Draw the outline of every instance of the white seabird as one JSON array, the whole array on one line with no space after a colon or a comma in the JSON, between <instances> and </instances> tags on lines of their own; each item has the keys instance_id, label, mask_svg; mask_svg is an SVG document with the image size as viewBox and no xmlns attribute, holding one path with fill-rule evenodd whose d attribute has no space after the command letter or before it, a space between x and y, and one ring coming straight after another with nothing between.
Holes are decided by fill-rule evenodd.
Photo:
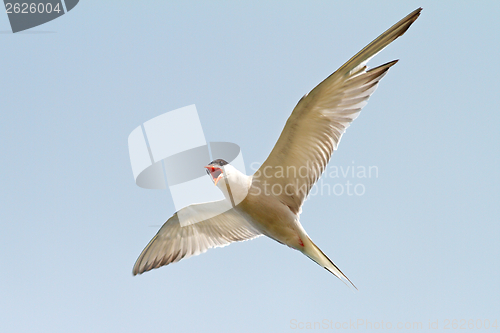
<instances>
[{"instance_id":1,"label":"white seabird","mask_svg":"<svg viewBox=\"0 0 500 333\"><path fill-rule=\"evenodd\" d=\"M257 172L251 176L245 175L220 158L205 166L215 184L223 193L227 200L191 205L182 209L169 218L139 256L133 269L135 275L205 252L210 248L225 246L233 242L247 240L264 235L301 252L345 282L353 283L340 270L311 240L299 221L301 207L310 190L322 174L346 129L359 114L381 79L398 60L394 60L368 71L366 63L389 44L404 33L419 16L422 9L418 8L393 26L369 44L301 99L295 107L270 155ZM189 220L181 226L179 215ZM232 201L232 208L224 211L228 201Z\"/></svg>"}]
</instances>

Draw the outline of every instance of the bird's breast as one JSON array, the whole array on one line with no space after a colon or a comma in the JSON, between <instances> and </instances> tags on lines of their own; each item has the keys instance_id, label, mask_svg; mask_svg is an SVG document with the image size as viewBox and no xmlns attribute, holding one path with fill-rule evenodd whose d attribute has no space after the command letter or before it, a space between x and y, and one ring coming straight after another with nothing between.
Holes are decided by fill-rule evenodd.
<instances>
[{"instance_id":1,"label":"bird's breast","mask_svg":"<svg viewBox=\"0 0 500 333\"><path fill-rule=\"evenodd\" d=\"M300 238L303 230L298 220L298 216L291 211L287 206L280 202L278 198L274 196L261 194L257 195L250 191L248 195L236 208L255 228L265 235L287 245L294 247Z\"/></svg>"}]
</instances>

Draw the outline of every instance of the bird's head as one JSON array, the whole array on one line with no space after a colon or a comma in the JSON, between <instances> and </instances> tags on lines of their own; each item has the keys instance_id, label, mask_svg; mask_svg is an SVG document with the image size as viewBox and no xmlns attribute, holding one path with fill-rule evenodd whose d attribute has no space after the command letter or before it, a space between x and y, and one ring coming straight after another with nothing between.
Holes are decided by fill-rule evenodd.
<instances>
[{"instance_id":1,"label":"bird's head","mask_svg":"<svg viewBox=\"0 0 500 333\"><path fill-rule=\"evenodd\" d=\"M224 174L226 168L229 164L229 163L222 159L217 159L207 164L209 165L205 166L207 174L210 175L215 185L217 185L220 180L224 178L228 174Z\"/></svg>"},{"instance_id":2,"label":"bird's head","mask_svg":"<svg viewBox=\"0 0 500 333\"><path fill-rule=\"evenodd\" d=\"M251 178L247 176L222 159L216 159L206 166L205 166L207 173L211 178L214 183L223 193L227 198L232 197L234 201L240 202L247 196Z\"/></svg>"}]
</instances>

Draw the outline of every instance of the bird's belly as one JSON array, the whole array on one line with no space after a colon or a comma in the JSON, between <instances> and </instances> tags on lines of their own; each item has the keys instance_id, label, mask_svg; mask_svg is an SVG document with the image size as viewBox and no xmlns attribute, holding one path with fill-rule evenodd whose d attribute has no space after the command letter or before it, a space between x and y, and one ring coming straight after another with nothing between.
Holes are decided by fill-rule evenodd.
<instances>
[{"instance_id":1,"label":"bird's belly","mask_svg":"<svg viewBox=\"0 0 500 333\"><path fill-rule=\"evenodd\" d=\"M263 234L277 241L292 247L296 248L300 246L303 229L298 221L298 216L291 211L288 207L280 202L277 198L270 196L255 196L249 195L236 207L237 211L241 214L258 230Z\"/></svg>"}]
</instances>

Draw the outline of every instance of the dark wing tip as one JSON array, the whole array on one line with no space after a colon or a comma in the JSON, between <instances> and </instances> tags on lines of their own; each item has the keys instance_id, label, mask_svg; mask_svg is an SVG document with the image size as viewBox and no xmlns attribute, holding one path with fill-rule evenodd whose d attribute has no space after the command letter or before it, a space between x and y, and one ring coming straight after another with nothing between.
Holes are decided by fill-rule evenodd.
<instances>
[{"instance_id":1,"label":"dark wing tip","mask_svg":"<svg viewBox=\"0 0 500 333\"><path fill-rule=\"evenodd\" d=\"M138 260L136 264L134 265L133 272L132 271L133 276L140 275L146 272L169 264L171 262L165 263L164 264L162 260L157 259L152 262L149 262L145 264L141 264L143 262Z\"/></svg>"},{"instance_id":2,"label":"dark wing tip","mask_svg":"<svg viewBox=\"0 0 500 333\"><path fill-rule=\"evenodd\" d=\"M139 275L145 272L144 268L140 268L140 257L136 262L133 268L132 275L133 273L133 276Z\"/></svg>"},{"instance_id":3,"label":"dark wing tip","mask_svg":"<svg viewBox=\"0 0 500 333\"><path fill-rule=\"evenodd\" d=\"M399 60L394 60L392 61L391 61L381 65L370 69L365 73L370 76L368 77L376 75L380 76L379 80L384 76L390 68L396 64Z\"/></svg>"},{"instance_id":4,"label":"dark wing tip","mask_svg":"<svg viewBox=\"0 0 500 333\"><path fill-rule=\"evenodd\" d=\"M399 36L403 35L409 28L417 19L420 15L422 10L422 7L420 7L408 15L403 19L400 21L406 21L406 25L405 28L403 28Z\"/></svg>"},{"instance_id":5,"label":"dark wing tip","mask_svg":"<svg viewBox=\"0 0 500 333\"><path fill-rule=\"evenodd\" d=\"M132 274L135 276L139 274L141 274L154 268L156 267L151 267L153 263L144 262L147 252L148 254L152 244L154 243L158 236L158 232L143 250L136 261L133 268Z\"/></svg>"}]
</instances>

